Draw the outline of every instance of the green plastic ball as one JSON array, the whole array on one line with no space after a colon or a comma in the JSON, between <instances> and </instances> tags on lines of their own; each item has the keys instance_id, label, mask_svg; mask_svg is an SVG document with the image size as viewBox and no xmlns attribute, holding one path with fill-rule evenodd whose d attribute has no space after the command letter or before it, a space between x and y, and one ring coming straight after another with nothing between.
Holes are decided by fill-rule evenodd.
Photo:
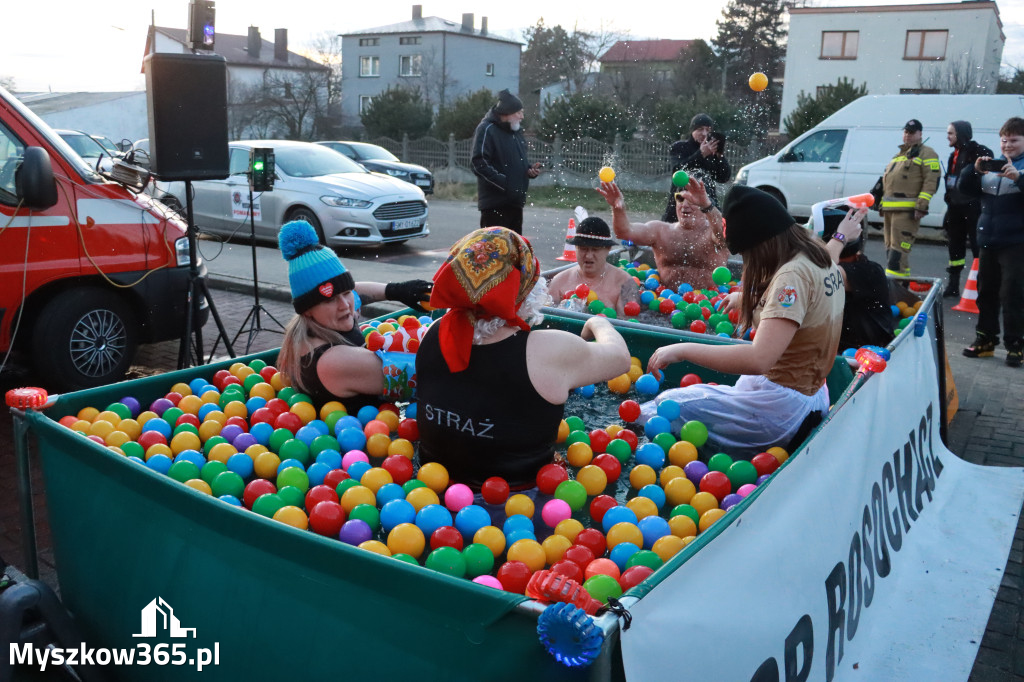
<instances>
[{"instance_id":1,"label":"green plastic ball","mask_svg":"<svg viewBox=\"0 0 1024 682\"><path fill-rule=\"evenodd\" d=\"M177 421L184 413L179 407L171 407L164 411L162 418L172 427L176 425Z\"/></svg>"},{"instance_id":2,"label":"green plastic ball","mask_svg":"<svg viewBox=\"0 0 1024 682\"><path fill-rule=\"evenodd\" d=\"M336 423L348 413L343 410L335 410L327 415L324 421L328 428L332 433L334 432Z\"/></svg>"},{"instance_id":3,"label":"green plastic ball","mask_svg":"<svg viewBox=\"0 0 1024 682\"><path fill-rule=\"evenodd\" d=\"M360 485L355 479L350 478L341 481L337 485L335 490L339 498L341 498L347 490L353 487Z\"/></svg>"},{"instance_id":4,"label":"green plastic ball","mask_svg":"<svg viewBox=\"0 0 1024 682\"><path fill-rule=\"evenodd\" d=\"M703 319L703 314L701 310L701 306L695 303L691 303L686 306L684 311L688 320L692 320Z\"/></svg>"},{"instance_id":5,"label":"green plastic ball","mask_svg":"<svg viewBox=\"0 0 1024 682\"><path fill-rule=\"evenodd\" d=\"M655 297L648 304L648 309L651 311L658 312L660 309L660 304L662 299Z\"/></svg>"},{"instance_id":6,"label":"green plastic ball","mask_svg":"<svg viewBox=\"0 0 1024 682\"><path fill-rule=\"evenodd\" d=\"M680 504L673 508L669 515L670 518L680 515L686 515L693 521L696 526L699 522L699 515L696 509L692 506L688 504Z\"/></svg>"},{"instance_id":7,"label":"green plastic ball","mask_svg":"<svg viewBox=\"0 0 1024 682\"><path fill-rule=\"evenodd\" d=\"M486 545L479 543L471 543L462 550L462 554L466 565L466 574L468 578L473 578L490 573L494 565L494 556L491 550Z\"/></svg>"},{"instance_id":8,"label":"green plastic ball","mask_svg":"<svg viewBox=\"0 0 1024 682\"><path fill-rule=\"evenodd\" d=\"M294 434L284 427L276 429L271 433L268 444L269 449L276 453L280 453L281 447L285 442L294 438Z\"/></svg>"},{"instance_id":9,"label":"green plastic ball","mask_svg":"<svg viewBox=\"0 0 1024 682\"><path fill-rule=\"evenodd\" d=\"M263 370L267 365L265 361L257 358L250 361L249 366L250 369L254 370L257 374Z\"/></svg>"},{"instance_id":10,"label":"green plastic ball","mask_svg":"<svg viewBox=\"0 0 1024 682\"><path fill-rule=\"evenodd\" d=\"M755 467L750 461L743 460L739 460L731 464L725 473L732 484L733 491L737 489L742 485L755 483L758 477L757 471Z\"/></svg>"},{"instance_id":11,"label":"green plastic ball","mask_svg":"<svg viewBox=\"0 0 1024 682\"><path fill-rule=\"evenodd\" d=\"M652 440L655 444L659 445L666 454L666 456L669 450L678 440L669 432L663 432L656 435Z\"/></svg>"},{"instance_id":12,"label":"green plastic ball","mask_svg":"<svg viewBox=\"0 0 1024 682\"><path fill-rule=\"evenodd\" d=\"M173 479L181 483L194 479L200 478L200 470L193 462L185 460L181 460L172 464L168 471L168 476Z\"/></svg>"},{"instance_id":13,"label":"green plastic ball","mask_svg":"<svg viewBox=\"0 0 1024 682\"><path fill-rule=\"evenodd\" d=\"M225 463L217 460L212 460L203 465L200 472L200 477L208 484L212 486L214 481L219 474L227 471L227 467Z\"/></svg>"},{"instance_id":14,"label":"green plastic ball","mask_svg":"<svg viewBox=\"0 0 1024 682\"><path fill-rule=\"evenodd\" d=\"M588 311L592 314L596 314L602 312L606 306L606 305L597 298L589 303L587 307Z\"/></svg>"},{"instance_id":15,"label":"green plastic ball","mask_svg":"<svg viewBox=\"0 0 1024 682\"><path fill-rule=\"evenodd\" d=\"M465 577L467 568L466 562L461 552L453 547L443 546L434 550L429 554L425 563L426 567L439 572L453 577L460 578Z\"/></svg>"},{"instance_id":16,"label":"green plastic ball","mask_svg":"<svg viewBox=\"0 0 1024 682\"><path fill-rule=\"evenodd\" d=\"M714 326L715 332L721 334L723 333L731 336L734 332L735 328L733 324L727 320L720 322Z\"/></svg>"},{"instance_id":17,"label":"green plastic ball","mask_svg":"<svg viewBox=\"0 0 1024 682\"><path fill-rule=\"evenodd\" d=\"M680 439L687 441L699 448L703 446L706 442L708 437L707 427L701 422L696 420L692 420L684 423L680 431Z\"/></svg>"},{"instance_id":18,"label":"green plastic ball","mask_svg":"<svg viewBox=\"0 0 1024 682\"><path fill-rule=\"evenodd\" d=\"M569 426L570 432L575 431L584 431L586 428L585 422L579 417L575 415L573 415L566 418L565 420L568 426Z\"/></svg>"},{"instance_id":19,"label":"green plastic ball","mask_svg":"<svg viewBox=\"0 0 1024 682\"><path fill-rule=\"evenodd\" d=\"M277 493L267 493L257 498L254 502L252 507L252 511L268 518L272 518L275 513L285 504Z\"/></svg>"},{"instance_id":20,"label":"green plastic ball","mask_svg":"<svg viewBox=\"0 0 1024 682\"><path fill-rule=\"evenodd\" d=\"M214 497L220 497L224 495L231 495L238 499L242 499L245 487L245 483L240 475L232 471L223 471L214 478L212 482L207 481L210 484L212 493Z\"/></svg>"},{"instance_id":21,"label":"green plastic ball","mask_svg":"<svg viewBox=\"0 0 1024 682\"><path fill-rule=\"evenodd\" d=\"M247 375L243 381L243 388L247 394L251 391L254 386L260 383L263 383L264 381L263 377L257 373Z\"/></svg>"},{"instance_id":22,"label":"green plastic ball","mask_svg":"<svg viewBox=\"0 0 1024 682\"><path fill-rule=\"evenodd\" d=\"M363 503L355 506L350 513L348 518L361 520L367 523L374 532L380 527L380 518L378 509L373 505Z\"/></svg>"},{"instance_id":23,"label":"green plastic ball","mask_svg":"<svg viewBox=\"0 0 1024 682\"><path fill-rule=\"evenodd\" d=\"M321 452L325 450L330 450L339 451L340 447L336 437L329 435L321 435L313 440L309 447L309 453L311 458L315 458Z\"/></svg>"},{"instance_id":24,"label":"green plastic ball","mask_svg":"<svg viewBox=\"0 0 1024 682\"><path fill-rule=\"evenodd\" d=\"M567 502L573 511L578 511L582 509L586 503L587 497L586 489L580 482L573 480L562 481L556 488L554 495L557 498Z\"/></svg>"},{"instance_id":25,"label":"green plastic ball","mask_svg":"<svg viewBox=\"0 0 1024 682\"><path fill-rule=\"evenodd\" d=\"M685 313L679 310L678 310L671 315L670 322L673 327L677 329L684 329L688 324L688 320Z\"/></svg>"},{"instance_id":26,"label":"green plastic ball","mask_svg":"<svg viewBox=\"0 0 1024 682\"><path fill-rule=\"evenodd\" d=\"M606 307L600 312L610 319L617 319L617 311L613 308Z\"/></svg>"},{"instance_id":27,"label":"green plastic ball","mask_svg":"<svg viewBox=\"0 0 1024 682\"><path fill-rule=\"evenodd\" d=\"M312 403L312 398L306 394L298 393L293 393L287 400L290 407L300 402Z\"/></svg>"},{"instance_id":28,"label":"green plastic ball","mask_svg":"<svg viewBox=\"0 0 1024 682\"><path fill-rule=\"evenodd\" d=\"M190 432L198 436L199 434L198 429L193 424L187 423L182 423L175 427L172 433L172 438L178 434L182 432Z\"/></svg>"},{"instance_id":29,"label":"green plastic ball","mask_svg":"<svg viewBox=\"0 0 1024 682\"><path fill-rule=\"evenodd\" d=\"M426 483L418 479L414 478L405 482L402 487L406 495L408 495L414 489L422 487L426 487ZM339 496L344 491L339 491Z\"/></svg>"},{"instance_id":30,"label":"green plastic ball","mask_svg":"<svg viewBox=\"0 0 1024 682\"><path fill-rule=\"evenodd\" d=\"M566 448L574 443L581 442L591 445L589 434L585 431L580 430L578 431L571 431L567 437L566 442Z\"/></svg>"},{"instance_id":31,"label":"green plastic ball","mask_svg":"<svg viewBox=\"0 0 1024 682\"><path fill-rule=\"evenodd\" d=\"M586 580L583 585L592 598L602 603L607 603L609 597L619 598L622 594L622 588L618 581L610 575L602 574L595 574Z\"/></svg>"},{"instance_id":32,"label":"green plastic ball","mask_svg":"<svg viewBox=\"0 0 1024 682\"><path fill-rule=\"evenodd\" d=\"M116 402L109 405L105 408L105 411L111 411L118 415L122 419L128 419L132 417L131 409L126 405L120 402ZM175 422L165 419L169 424L173 425Z\"/></svg>"},{"instance_id":33,"label":"green plastic ball","mask_svg":"<svg viewBox=\"0 0 1024 682\"><path fill-rule=\"evenodd\" d=\"M708 460L708 467L709 471L717 471L725 474L733 463L733 459L727 453L717 453Z\"/></svg>"},{"instance_id":34,"label":"green plastic ball","mask_svg":"<svg viewBox=\"0 0 1024 682\"><path fill-rule=\"evenodd\" d=\"M284 506L295 506L301 508L304 506L305 491L293 486L289 485L278 488L277 495L282 502Z\"/></svg>"},{"instance_id":35,"label":"green plastic ball","mask_svg":"<svg viewBox=\"0 0 1024 682\"><path fill-rule=\"evenodd\" d=\"M673 174L672 181L674 186L679 188L683 188L687 186L690 180L690 178L687 172L683 170L678 170Z\"/></svg>"},{"instance_id":36,"label":"green plastic ball","mask_svg":"<svg viewBox=\"0 0 1024 682\"><path fill-rule=\"evenodd\" d=\"M731 271L726 266L718 266L712 273L712 278L715 284L722 285L728 284L732 279Z\"/></svg>"},{"instance_id":37,"label":"green plastic ball","mask_svg":"<svg viewBox=\"0 0 1024 682\"><path fill-rule=\"evenodd\" d=\"M656 571L664 562L658 554L651 550L640 550L631 555L626 562L627 569L639 565L648 567Z\"/></svg>"},{"instance_id":38,"label":"green plastic ball","mask_svg":"<svg viewBox=\"0 0 1024 682\"><path fill-rule=\"evenodd\" d=\"M127 441L120 446L126 457L136 457L144 460L145 452L143 447L138 443L134 441Z\"/></svg>"},{"instance_id":39,"label":"green plastic ball","mask_svg":"<svg viewBox=\"0 0 1024 682\"><path fill-rule=\"evenodd\" d=\"M278 392L276 397L287 402L291 396L295 394L296 390L290 386L285 386Z\"/></svg>"},{"instance_id":40,"label":"green plastic ball","mask_svg":"<svg viewBox=\"0 0 1024 682\"><path fill-rule=\"evenodd\" d=\"M397 553L392 555L392 558L410 564L414 565L419 566L417 559L408 554L404 553Z\"/></svg>"},{"instance_id":41,"label":"green plastic ball","mask_svg":"<svg viewBox=\"0 0 1024 682\"><path fill-rule=\"evenodd\" d=\"M280 445L278 452L281 460L294 459L298 460L304 465L308 464L310 457L310 449L303 441L296 438L291 438Z\"/></svg>"},{"instance_id":42,"label":"green plastic ball","mask_svg":"<svg viewBox=\"0 0 1024 682\"><path fill-rule=\"evenodd\" d=\"M276 480L278 488L280 489L286 486L292 486L301 490L303 494L309 489L309 479L307 473L302 469L298 467L288 467L279 473Z\"/></svg>"},{"instance_id":43,"label":"green plastic ball","mask_svg":"<svg viewBox=\"0 0 1024 682\"><path fill-rule=\"evenodd\" d=\"M615 457L619 462L623 464L628 461L632 453L631 448L628 442L622 439L612 439L606 447L606 453Z\"/></svg>"}]
</instances>

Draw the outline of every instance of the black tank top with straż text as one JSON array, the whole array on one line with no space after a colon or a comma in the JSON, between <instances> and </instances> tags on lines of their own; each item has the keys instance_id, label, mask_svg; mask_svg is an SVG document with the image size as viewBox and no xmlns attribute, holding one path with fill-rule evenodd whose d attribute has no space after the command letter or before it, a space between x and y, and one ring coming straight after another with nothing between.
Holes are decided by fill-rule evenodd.
<instances>
[{"instance_id":1,"label":"black tank top with stra\u017c text","mask_svg":"<svg viewBox=\"0 0 1024 682\"><path fill-rule=\"evenodd\" d=\"M417 421L420 433L420 462L441 462L448 470L451 480L477 487L490 476L501 476L514 488L532 484L540 467L551 461L564 406L552 404L538 394L531 381L527 370L526 351L529 332L521 331L497 343L473 346L468 368L462 372L450 373L440 349L438 325L433 325L424 337L417 354L418 396Z\"/></svg>"}]
</instances>

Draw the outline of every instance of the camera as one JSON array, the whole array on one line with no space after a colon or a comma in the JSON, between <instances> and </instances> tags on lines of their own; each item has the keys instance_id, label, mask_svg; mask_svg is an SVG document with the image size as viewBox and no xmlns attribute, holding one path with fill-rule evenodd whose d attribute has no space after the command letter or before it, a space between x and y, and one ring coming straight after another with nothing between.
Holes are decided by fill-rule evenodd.
<instances>
[{"instance_id":1,"label":"camera","mask_svg":"<svg viewBox=\"0 0 1024 682\"><path fill-rule=\"evenodd\" d=\"M989 159L981 162L981 170L985 171L998 173L1002 171L1007 162L1005 159Z\"/></svg>"},{"instance_id":2,"label":"camera","mask_svg":"<svg viewBox=\"0 0 1024 682\"><path fill-rule=\"evenodd\" d=\"M716 155L723 156L725 151L726 137L724 133L717 131L713 131L708 134L709 139L715 140L717 143Z\"/></svg>"}]
</instances>

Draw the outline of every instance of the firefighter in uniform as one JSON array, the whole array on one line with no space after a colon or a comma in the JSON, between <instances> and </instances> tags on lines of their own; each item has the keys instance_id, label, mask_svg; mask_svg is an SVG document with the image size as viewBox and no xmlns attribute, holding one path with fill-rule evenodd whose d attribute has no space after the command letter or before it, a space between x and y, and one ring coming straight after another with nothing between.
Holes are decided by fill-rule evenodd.
<instances>
[{"instance_id":1,"label":"firefighter in uniform","mask_svg":"<svg viewBox=\"0 0 1024 682\"><path fill-rule=\"evenodd\" d=\"M884 219L884 238L887 256L886 273L892 275L910 275L909 255L922 219L928 212L929 203L937 189L941 174L941 168L937 153L931 148L922 143L923 127L919 120L911 119L905 125L903 131L903 142L898 153L889 163L883 175L883 196L880 209Z\"/></svg>"}]
</instances>

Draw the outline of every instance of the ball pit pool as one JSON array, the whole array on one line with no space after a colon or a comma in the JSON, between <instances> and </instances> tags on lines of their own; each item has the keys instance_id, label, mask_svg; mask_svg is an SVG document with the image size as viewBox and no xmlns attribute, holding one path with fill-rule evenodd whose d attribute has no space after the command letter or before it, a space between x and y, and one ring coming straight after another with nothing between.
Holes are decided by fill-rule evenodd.
<instances>
[{"instance_id":1,"label":"ball pit pool","mask_svg":"<svg viewBox=\"0 0 1024 682\"><path fill-rule=\"evenodd\" d=\"M573 679L574 672L559 665L536 644L536 620L514 608L524 597L495 589L490 578L516 580L514 566L501 573L498 560L489 568L478 550L459 552L443 521L423 522L433 532L418 536L437 553L426 569L383 555L375 528L387 522L395 529L408 522L408 512L393 507L373 515L359 499L341 500L351 527L346 534L355 544L378 543L361 551L307 529L297 533L294 511L314 489L312 466L305 477L290 472L280 490L295 489L298 498L261 514L239 507L238 479L246 477L229 467L230 455L211 475L210 487L236 498L229 505L95 444L83 447L82 437L56 422L91 406L104 407L130 394L147 406L174 384L208 377L219 368L204 367L64 396L43 415L28 415L39 440L62 593L90 635L106 646L130 646L141 608L158 595L173 605L188 627L199 625L198 640L220 642L223 671L209 670L214 679L281 677L293 671L295 651L327 651L343 642L362 654L345 665L355 676L372 676L386 660L390 671L442 679L520 678L524 673L551 679ZM597 465L571 466L575 480L555 484L557 503L546 514L555 525L601 515L602 541L618 552L592 568L593 591L614 596L609 575L664 561L654 544L666 536L664 525L700 524L701 518L665 519L644 509L665 507L650 479L654 467L625 469L608 496L635 506L594 507L592 491L606 492L608 475ZM607 412L625 398L598 386L593 399L575 395L566 409L592 431L620 421ZM433 492L433 500L415 511L450 517L466 508L464 491L438 497L442 483L428 477L416 491ZM510 564L543 565L549 552L568 551L524 536L509 545ZM677 340L678 336L624 331L633 353L645 359L654 347ZM326 676L332 668L331 657L306 654L302 664L309 677ZM290 446L297 458L308 457L318 437ZM579 321L551 317L546 325L578 331ZM198 472L182 471L180 479L205 481L202 468L186 460ZM514 672L496 669L495 650L506 661L515 661ZM378 457L348 464L384 471ZM315 522L333 530L340 517L326 513ZM676 383L694 368L679 366L666 379ZM182 679L167 667L154 672L152 679ZM377 489L378 496L402 474L389 472ZM629 510L641 524L613 520ZM677 545L661 549L667 557L688 551ZM250 655L253 640L263 642L259 659ZM632 571L630 580L642 581L648 575ZM579 513L581 495L586 504L585 517ZM236 623L250 623L242 635ZM598 482L588 489L588 475Z\"/></svg>"}]
</instances>

